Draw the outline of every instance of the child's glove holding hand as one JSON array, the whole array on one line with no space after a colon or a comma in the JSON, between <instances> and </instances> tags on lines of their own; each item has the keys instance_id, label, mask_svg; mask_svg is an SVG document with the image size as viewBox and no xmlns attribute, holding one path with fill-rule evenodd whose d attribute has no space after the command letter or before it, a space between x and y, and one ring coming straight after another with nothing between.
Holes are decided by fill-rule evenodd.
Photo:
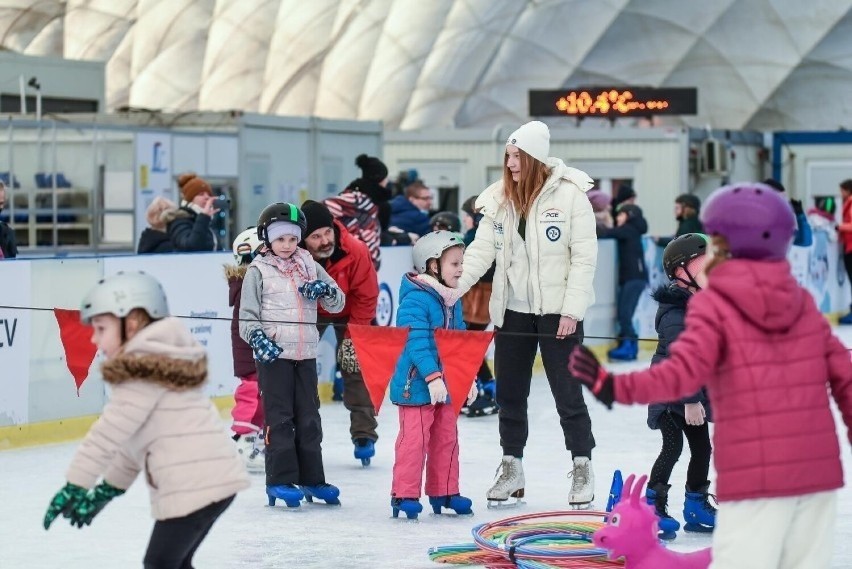
<instances>
[{"instance_id":1,"label":"child's glove holding hand","mask_svg":"<svg viewBox=\"0 0 852 569\"><path fill-rule=\"evenodd\" d=\"M318 279L313 281L305 283L298 288L298 290L303 296L309 300L316 300L320 298L326 298L333 299L337 293L337 289L324 281Z\"/></svg>"},{"instance_id":2,"label":"child's glove holding hand","mask_svg":"<svg viewBox=\"0 0 852 569\"><path fill-rule=\"evenodd\" d=\"M79 502L70 514L71 524L81 528L85 525L89 525L97 514L114 498L123 495L126 491L113 486L105 481L103 481L89 492L85 498Z\"/></svg>"},{"instance_id":3,"label":"child's glove holding hand","mask_svg":"<svg viewBox=\"0 0 852 569\"><path fill-rule=\"evenodd\" d=\"M71 517L73 509L86 497L88 491L84 488L68 482L60 491L56 493L49 505L43 520L43 527L47 530L55 519L61 514L66 517Z\"/></svg>"},{"instance_id":4,"label":"child's glove holding hand","mask_svg":"<svg viewBox=\"0 0 852 569\"><path fill-rule=\"evenodd\" d=\"M473 404L479 395L479 388L478 383L475 379L472 385L468 394L466 402L468 406Z\"/></svg>"},{"instance_id":5,"label":"child's glove holding hand","mask_svg":"<svg viewBox=\"0 0 852 569\"><path fill-rule=\"evenodd\" d=\"M596 356L589 349L582 345L577 345L572 352L568 364L569 372L589 389L597 399L611 409L614 401L614 384L613 375L601 366Z\"/></svg>"},{"instance_id":6,"label":"child's glove holding hand","mask_svg":"<svg viewBox=\"0 0 852 569\"><path fill-rule=\"evenodd\" d=\"M448 391L441 375L427 384L430 395L430 400L432 405L441 404L445 403L448 395Z\"/></svg>"},{"instance_id":7,"label":"child's glove holding hand","mask_svg":"<svg viewBox=\"0 0 852 569\"><path fill-rule=\"evenodd\" d=\"M254 353L254 359L262 363L270 363L274 361L280 356L283 351L281 347L267 337L263 330L257 329L251 335L248 342Z\"/></svg>"}]
</instances>

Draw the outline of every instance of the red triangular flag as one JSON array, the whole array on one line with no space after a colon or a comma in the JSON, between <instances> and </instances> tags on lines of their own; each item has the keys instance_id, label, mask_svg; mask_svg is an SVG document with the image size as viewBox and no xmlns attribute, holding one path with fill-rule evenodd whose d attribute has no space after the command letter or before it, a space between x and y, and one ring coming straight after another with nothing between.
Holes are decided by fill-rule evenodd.
<instances>
[{"instance_id":1,"label":"red triangular flag","mask_svg":"<svg viewBox=\"0 0 852 569\"><path fill-rule=\"evenodd\" d=\"M80 311L54 308L54 312L59 328L60 338L64 348L66 364L74 379L78 394L81 387L88 376L89 370L97 352L97 348L91 341L93 331L92 327L83 324L80 319Z\"/></svg>"},{"instance_id":2,"label":"red triangular flag","mask_svg":"<svg viewBox=\"0 0 852 569\"><path fill-rule=\"evenodd\" d=\"M435 339L451 403L457 417L466 399L493 336L493 331L469 331L438 329L435 333Z\"/></svg>"},{"instance_id":3,"label":"red triangular flag","mask_svg":"<svg viewBox=\"0 0 852 569\"><path fill-rule=\"evenodd\" d=\"M406 344L409 328L384 327L365 325L349 324L348 327L361 371L377 416L397 363Z\"/></svg>"}]
</instances>

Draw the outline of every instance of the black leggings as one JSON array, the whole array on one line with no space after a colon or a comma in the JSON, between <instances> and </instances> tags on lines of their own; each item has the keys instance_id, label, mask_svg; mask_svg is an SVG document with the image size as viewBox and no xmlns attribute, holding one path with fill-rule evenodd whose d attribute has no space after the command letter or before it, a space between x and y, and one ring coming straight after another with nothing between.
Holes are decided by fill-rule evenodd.
<instances>
[{"instance_id":1,"label":"black leggings","mask_svg":"<svg viewBox=\"0 0 852 569\"><path fill-rule=\"evenodd\" d=\"M483 360L477 375L477 379L481 381L490 381L494 379L493 375L488 364L486 355ZM474 331L483 331L487 329L488 324L466 323L467 329Z\"/></svg>"},{"instance_id":2,"label":"black leggings","mask_svg":"<svg viewBox=\"0 0 852 569\"><path fill-rule=\"evenodd\" d=\"M712 449L709 434L709 429L706 420L701 426L687 425L684 418L674 413L664 412L659 421L663 443L661 451L651 470L648 486L650 488L659 483L668 484L673 469L683 450L683 438L685 434L690 450L690 458L687 471L687 485L691 488L699 488L708 482L709 467Z\"/></svg>"},{"instance_id":3,"label":"black leggings","mask_svg":"<svg viewBox=\"0 0 852 569\"><path fill-rule=\"evenodd\" d=\"M232 503L234 496L225 499L202 508L183 517L157 521L154 527L144 559L144 569L193 569L192 559L196 551L217 519Z\"/></svg>"}]
</instances>

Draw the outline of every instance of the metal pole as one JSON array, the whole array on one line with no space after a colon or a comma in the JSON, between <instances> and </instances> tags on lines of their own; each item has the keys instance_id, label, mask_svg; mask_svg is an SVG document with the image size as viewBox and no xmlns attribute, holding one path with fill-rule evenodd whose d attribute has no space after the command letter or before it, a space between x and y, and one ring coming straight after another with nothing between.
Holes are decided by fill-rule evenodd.
<instances>
[{"instance_id":1,"label":"metal pole","mask_svg":"<svg viewBox=\"0 0 852 569\"><path fill-rule=\"evenodd\" d=\"M100 136L97 123L95 122L92 141L93 169L93 183L89 199L89 205L91 216L92 229L90 233L92 241L88 244L93 247L95 252L98 252L102 236L101 231L99 197L101 194L101 183L99 167L99 156L100 145L98 144Z\"/></svg>"},{"instance_id":2,"label":"metal pole","mask_svg":"<svg viewBox=\"0 0 852 569\"><path fill-rule=\"evenodd\" d=\"M52 232L54 252L58 254L58 211L57 188L57 175L56 144L57 132L56 121L52 120L52 138L51 142L52 164L51 171L52 193L52 215L53 217Z\"/></svg>"},{"instance_id":3,"label":"metal pole","mask_svg":"<svg viewBox=\"0 0 852 569\"><path fill-rule=\"evenodd\" d=\"M42 96L41 91L39 86L36 90L36 119L39 123L42 119Z\"/></svg>"},{"instance_id":4,"label":"metal pole","mask_svg":"<svg viewBox=\"0 0 852 569\"><path fill-rule=\"evenodd\" d=\"M25 84L25 80L23 75L20 75L19 78L20 106L20 114L25 115L27 112Z\"/></svg>"}]
</instances>

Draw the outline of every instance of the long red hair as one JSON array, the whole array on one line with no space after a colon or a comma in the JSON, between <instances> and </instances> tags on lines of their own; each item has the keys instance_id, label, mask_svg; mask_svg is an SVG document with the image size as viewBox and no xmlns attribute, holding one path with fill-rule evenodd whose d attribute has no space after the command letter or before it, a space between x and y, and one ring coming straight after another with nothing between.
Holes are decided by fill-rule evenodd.
<instances>
[{"instance_id":1,"label":"long red hair","mask_svg":"<svg viewBox=\"0 0 852 569\"><path fill-rule=\"evenodd\" d=\"M504 163L503 180L504 192L515 208L522 216L526 217L533 202L541 191L551 172L547 165L533 158L522 150L518 148L521 166L519 180L515 182L507 165L508 159L508 153L504 154Z\"/></svg>"}]
</instances>

